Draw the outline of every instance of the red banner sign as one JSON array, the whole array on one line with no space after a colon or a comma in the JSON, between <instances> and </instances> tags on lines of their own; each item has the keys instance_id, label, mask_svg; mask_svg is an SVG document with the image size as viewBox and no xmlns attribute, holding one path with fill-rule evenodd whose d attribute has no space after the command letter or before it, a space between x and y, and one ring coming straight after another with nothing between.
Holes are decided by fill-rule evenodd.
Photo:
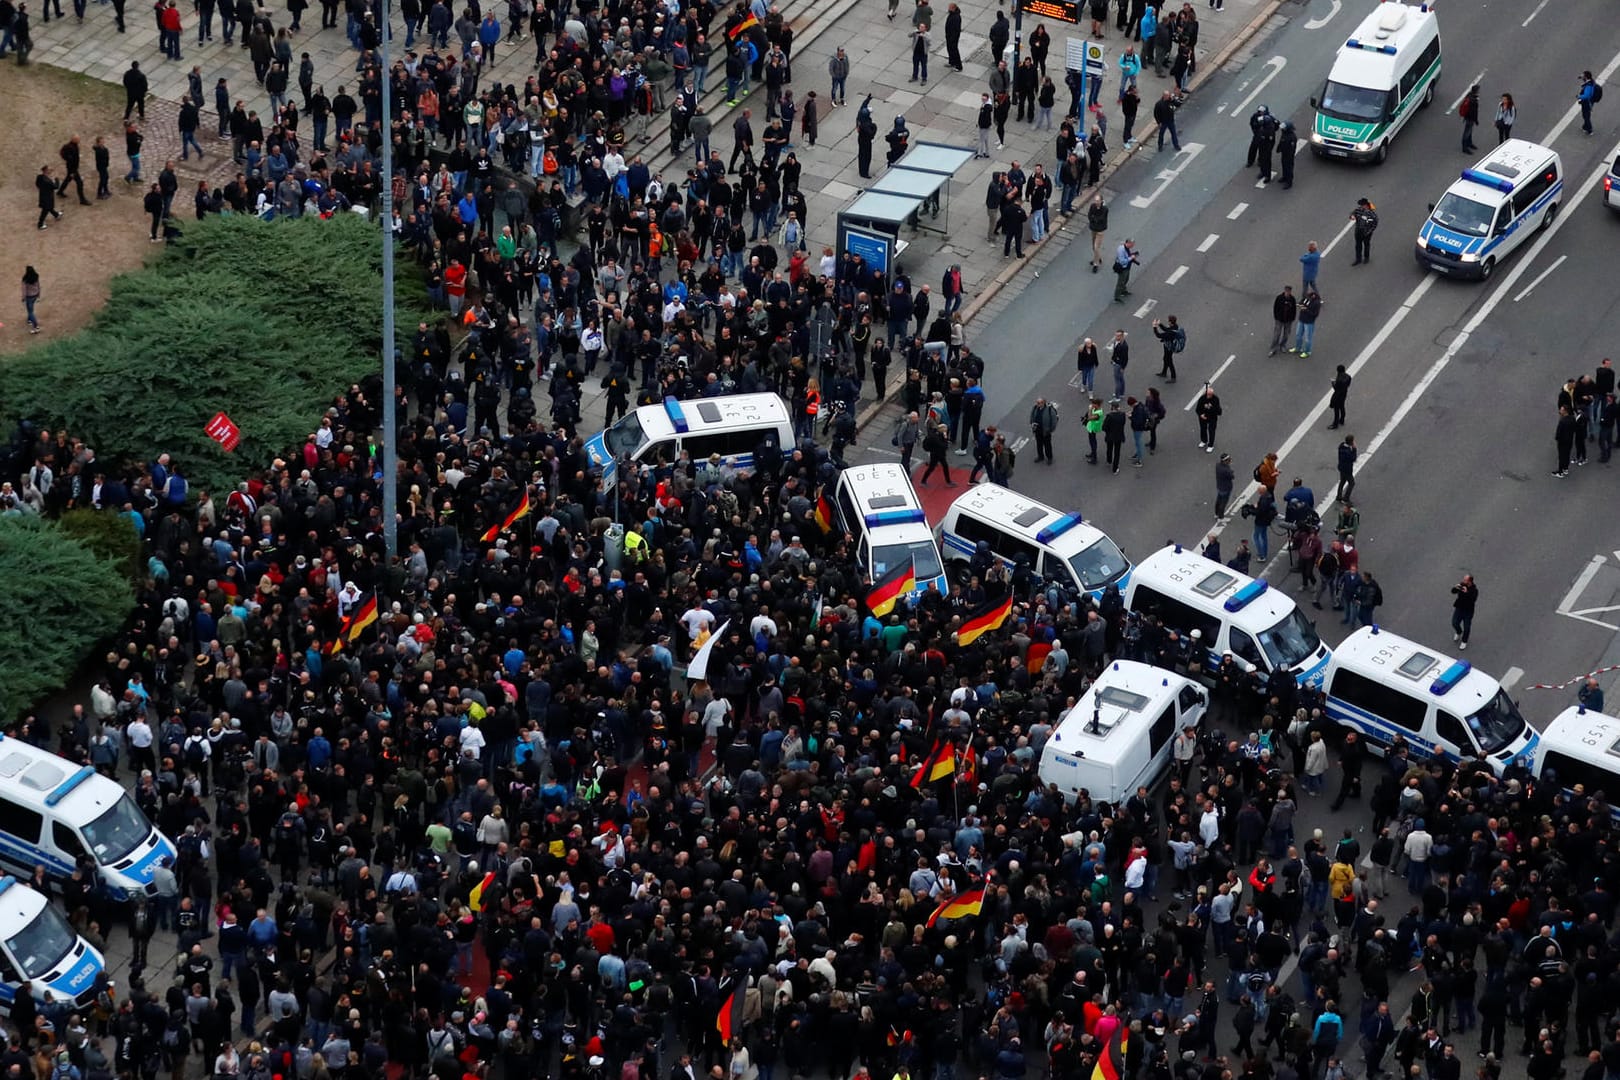
<instances>
[{"instance_id":1,"label":"red banner sign","mask_svg":"<svg viewBox=\"0 0 1620 1080\"><path fill-rule=\"evenodd\" d=\"M227 452L232 452L236 449L240 441L240 431L237 425L223 412L219 412L207 423L205 430L208 436L215 441Z\"/></svg>"}]
</instances>

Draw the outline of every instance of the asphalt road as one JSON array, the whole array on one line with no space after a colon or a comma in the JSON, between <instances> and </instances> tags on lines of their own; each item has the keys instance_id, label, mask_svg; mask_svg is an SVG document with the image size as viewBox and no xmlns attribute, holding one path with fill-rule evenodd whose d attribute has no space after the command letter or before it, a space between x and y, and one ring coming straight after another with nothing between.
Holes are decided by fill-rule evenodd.
<instances>
[{"instance_id":1,"label":"asphalt road","mask_svg":"<svg viewBox=\"0 0 1620 1080\"><path fill-rule=\"evenodd\" d=\"M1605 82L1620 68L1620 26L1587 9L1560 5L1441 7L1444 70L1435 102L1403 129L1383 166L1355 166L1299 155L1294 188L1258 187L1255 170L1243 168L1250 112L1261 103L1308 133L1311 107L1334 53L1372 3L1295 5L1180 110L1183 151L1142 154L1113 182L1109 244L1134 236L1143 259L1126 304L1112 303L1112 275L1088 273L1089 243L1075 244L972 341L988 360L986 421L1022 434L1032 398L1045 393L1064 407L1056 467L1037 465L1026 447L1012 485L1057 506L1080 509L1131 552L1144 555L1171 539L1198 544L1215 523L1213 456L1198 451L1196 422L1187 408L1210 377L1225 407L1219 444L1233 456L1241 494L1263 453L1279 449L1284 484L1301 475L1324 503L1335 491L1337 432L1327 431L1327 384L1341 362L1353 372L1348 428L1363 449L1356 496L1362 513L1362 565L1377 573L1387 598L1379 620L1416 639L1449 649L1450 587L1464 571L1475 574L1483 594L1469 660L1513 685L1557 683L1616 660L1620 613L1597 610L1620 602L1620 544L1601 509L1603 466L1594 462L1565 480L1552 479L1554 400L1560 382L1615 351L1614 247L1620 243L1620 218L1597 203L1595 169L1612 159L1620 124L1599 105L1595 136L1582 136L1573 103L1577 75L1589 67ZM1514 136L1552 145L1562 155L1566 176L1562 219L1507 260L1488 284L1462 283L1431 275L1412 260L1412 245L1429 205L1476 155L1463 155L1454 104L1473 82L1480 82L1487 120L1501 91L1513 92L1520 111ZM1082 336L1104 342L1125 328L1133 345L1127 394L1159 385L1169 411L1156 456L1115 476L1084 462L1073 354ZM1268 357L1271 300L1286 282L1299 289L1299 255L1312 239L1327 251L1317 283L1326 303L1311 358ZM1190 336L1174 386L1155 379L1161 354L1150 321L1175 313ZM1370 265L1353 268L1348 213L1363 194L1375 202L1381 218ZM1528 715L1542 723L1571 701L1573 692L1526 691L1519 696ZM1222 534L1227 552L1250 530L1234 511ZM1279 581L1286 567L1274 547L1269 576ZM1482 151L1496 142L1489 126L1475 134ZM1146 74L1143 100L1152 101L1160 82ZM1337 622L1323 620L1324 637L1339 640ZM1105 358L1098 388L1112 388Z\"/></svg>"}]
</instances>

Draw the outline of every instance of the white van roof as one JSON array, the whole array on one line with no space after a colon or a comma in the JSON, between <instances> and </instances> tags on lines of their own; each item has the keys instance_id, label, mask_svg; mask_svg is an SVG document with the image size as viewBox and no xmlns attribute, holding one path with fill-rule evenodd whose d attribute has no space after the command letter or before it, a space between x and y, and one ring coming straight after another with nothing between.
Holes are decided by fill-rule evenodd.
<instances>
[{"instance_id":1,"label":"white van roof","mask_svg":"<svg viewBox=\"0 0 1620 1080\"><path fill-rule=\"evenodd\" d=\"M1620 718L1589 710L1577 705L1565 709L1552 721L1540 735L1541 742L1551 748L1584 757L1596 759L1608 769L1620 772Z\"/></svg>"},{"instance_id":2,"label":"white van roof","mask_svg":"<svg viewBox=\"0 0 1620 1080\"><path fill-rule=\"evenodd\" d=\"M999 485L984 483L970 488L953 502L950 510L966 513L1039 544L1048 546L1060 554L1075 554L1091 546L1107 534L1087 523L1079 512L1065 513L1027 496Z\"/></svg>"},{"instance_id":3,"label":"white van roof","mask_svg":"<svg viewBox=\"0 0 1620 1080\"><path fill-rule=\"evenodd\" d=\"M1477 163L1463 170L1459 179L1448 188L1448 192L1487 205L1497 205L1518 187L1550 165L1562 163L1554 150L1526 140L1510 139L1495 148Z\"/></svg>"},{"instance_id":4,"label":"white van roof","mask_svg":"<svg viewBox=\"0 0 1620 1080\"><path fill-rule=\"evenodd\" d=\"M647 438L652 441L715 430L740 427L760 427L789 423L789 410L782 398L773 393L754 393L685 400L667 396L659 406L645 406L637 410L638 419Z\"/></svg>"},{"instance_id":5,"label":"white van roof","mask_svg":"<svg viewBox=\"0 0 1620 1080\"><path fill-rule=\"evenodd\" d=\"M9 799L41 811L47 810L75 825L93 820L125 794L123 788L90 766L78 766L64 758L16 738L0 736L0 783Z\"/></svg>"},{"instance_id":6,"label":"white van roof","mask_svg":"<svg viewBox=\"0 0 1620 1080\"><path fill-rule=\"evenodd\" d=\"M1374 625L1362 628L1349 635L1333 652L1332 664L1337 668L1347 668L1365 676L1379 678L1392 675L1403 680L1406 690L1414 696L1422 697L1460 717L1471 715L1490 702L1501 689L1498 681L1485 673L1475 670L1467 660L1458 660Z\"/></svg>"},{"instance_id":7,"label":"white van roof","mask_svg":"<svg viewBox=\"0 0 1620 1080\"><path fill-rule=\"evenodd\" d=\"M862 519L859 523L849 523L851 527L860 524L870 533L878 529L894 530L893 535L909 541L932 535L924 510L905 468L897 463L877 463L851 467L841 474L840 483L846 486Z\"/></svg>"},{"instance_id":8,"label":"white van roof","mask_svg":"<svg viewBox=\"0 0 1620 1080\"><path fill-rule=\"evenodd\" d=\"M1130 728L1136 718L1150 723L1189 680L1178 673L1136 661L1120 660L1109 665L1075 705L1060 719L1047 744L1059 751L1101 761L1113 761L1123 756L1124 745L1131 736L1113 737L1120 728Z\"/></svg>"},{"instance_id":9,"label":"white van roof","mask_svg":"<svg viewBox=\"0 0 1620 1080\"><path fill-rule=\"evenodd\" d=\"M1146 585L1174 594L1180 599L1202 605L1224 615L1241 628L1260 630L1270 629L1296 609L1293 599L1280 590L1271 589L1267 583L1206 558L1195 550L1171 544L1134 565L1130 586Z\"/></svg>"}]
</instances>

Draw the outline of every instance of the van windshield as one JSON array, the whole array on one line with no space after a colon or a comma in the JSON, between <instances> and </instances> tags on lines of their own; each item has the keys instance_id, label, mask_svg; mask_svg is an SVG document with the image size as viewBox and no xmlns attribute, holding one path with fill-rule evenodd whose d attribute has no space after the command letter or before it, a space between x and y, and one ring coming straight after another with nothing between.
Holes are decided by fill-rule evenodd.
<instances>
[{"instance_id":1,"label":"van windshield","mask_svg":"<svg viewBox=\"0 0 1620 1080\"><path fill-rule=\"evenodd\" d=\"M1083 588L1089 591L1099 590L1119 579L1126 571L1126 558L1111 538L1105 537L1071 557L1069 562L1077 579Z\"/></svg>"},{"instance_id":2,"label":"van windshield","mask_svg":"<svg viewBox=\"0 0 1620 1080\"><path fill-rule=\"evenodd\" d=\"M39 979L50 972L75 946L79 937L63 916L48 903L31 922L16 934L5 940L5 948L14 962L21 977L30 980Z\"/></svg>"},{"instance_id":3,"label":"van windshield","mask_svg":"<svg viewBox=\"0 0 1620 1080\"><path fill-rule=\"evenodd\" d=\"M1449 192L1436 204L1431 220L1450 231L1476 237L1484 237L1489 235L1496 213L1496 207Z\"/></svg>"},{"instance_id":4,"label":"van windshield","mask_svg":"<svg viewBox=\"0 0 1620 1080\"><path fill-rule=\"evenodd\" d=\"M912 559L915 578L919 585L943 573L938 553L932 540L926 539L912 542L874 546L871 573L874 579L905 562L908 557Z\"/></svg>"},{"instance_id":5,"label":"van windshield","mask_svg":"<svg viewBox=\"0 0 1620 1080\"><path fill-rule=\"evenodd\" d=\"M1276 625L1258 635L1261 646L1273 668L1291 669L1302 663L1316 652L1320 645L1320 639L1314 626L1296 607L1292 612Z\"/></svg>"},{"instance_id":6,"label":"van windshield","mask_svg":"<svg viewBox=\"0 0 1620 1080\"><path fill-rule=\"evenodd\" d=\"M635 411L630 411L604 433L604 441L609 454L616 460L621 457L634 454L646 441L646 435Z\"/></svg>"},{"instance_id":7,"label":"van windshield","mask_svg":"<svg viewBox=\"0 0 1620 1080\"><path fill-rule=\"evenodd\" d=\"M1319 112L1332 118L1361 123L1375 123L1383 120L1393 91L1372 89L1336 82L1330 79L1325 84L1318 108Z\"/></svg>"},{"instance_id":8,"label":"van windshield","mask_svg":"<svg viewBox=\"0 0 1620 1080\"><path fill-rule=\"evenodd\" d=\"M126 793L98 817L83 827L84 837L98 864L108 865L119 861L148 839L152 829L150 822Z\"/></svg>"},{"instance_id":9,"label":"van windshield","mask_svg":"<svg viewBox=\"0 0 1620 1080\"><path fill-rule=\"evenodd\" d=\"M1474 738L1487 753L1498 753L1518 741L1525 731L1526 722L1506 691L1499 689L1497 693L1485 707L1467 718L1467 724Z\"/></svg>"}]
</instances>

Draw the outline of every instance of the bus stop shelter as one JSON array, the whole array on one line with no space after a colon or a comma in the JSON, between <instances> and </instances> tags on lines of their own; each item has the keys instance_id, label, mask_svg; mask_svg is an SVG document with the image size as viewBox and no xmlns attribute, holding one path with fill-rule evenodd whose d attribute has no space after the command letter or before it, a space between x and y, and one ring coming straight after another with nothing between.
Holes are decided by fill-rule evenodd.
<instances>
[{"instance_id":1,"label":"bus stop shelter","mask_svg":"<svg viewBox=\"0 0 1620 1080\"><path fill-rule=\"evenodd\" d=\"M900 161L893 165L837 217L839 250L861 255L868 265L885 272L892 260L906 245L900 238L902 226L948 235L949 183L954 173L975 155L973 149L937 143L921 142L914 144Z\"/></svg>"}]
</instances>

